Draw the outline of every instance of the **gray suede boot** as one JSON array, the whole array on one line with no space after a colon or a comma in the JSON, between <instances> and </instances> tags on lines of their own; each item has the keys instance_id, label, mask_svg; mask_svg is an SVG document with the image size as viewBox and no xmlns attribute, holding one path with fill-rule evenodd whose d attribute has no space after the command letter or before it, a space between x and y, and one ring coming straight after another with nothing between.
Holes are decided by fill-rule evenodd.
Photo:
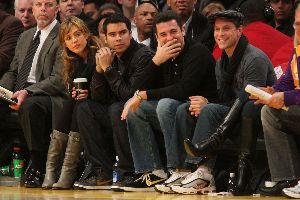
<instances>
[{"instance_id":1,"label":"gray suede boot","mask_svg":"<svg viewBox=\"0 0 300 200\"><path fill-rule=\"evenodd\" d=\"M52 188L52 185L57 181L59 176L58 172L61 168L64 157L65 152L68 139L68 135L64 133L54 130L52 134L50 135L51 139L48 151L46 166L46 172L44 180L42 186L43 189Z\"/></svg>"},{"instance_id":2,"label":"gray suede boot","mask_svg":"<svg viewBox=\"0 0 300 200\"><path fill-rule=\"evenodd\" d=\"M80 134L77 132L70 132L67 147L63 164L60 177L57 183L53 184L53 189L68 189L72 188L72 186L77 174L77 166L80 159L80 154L82 150L82 147L80 139Z\"/></svg>"}]
</instances>

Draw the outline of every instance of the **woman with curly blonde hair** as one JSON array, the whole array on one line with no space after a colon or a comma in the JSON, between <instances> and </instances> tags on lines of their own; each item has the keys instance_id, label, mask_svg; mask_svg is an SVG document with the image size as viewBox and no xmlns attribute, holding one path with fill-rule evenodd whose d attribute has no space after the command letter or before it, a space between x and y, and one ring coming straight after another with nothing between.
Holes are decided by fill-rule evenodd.
<instances>
[{"instance_id":1,"label":"woman with curly blonde hair","mask_svg":"<svg viewBox=\"0 0 300 200\"><path fill-rule=\"evenodd\" d=\"M42 188L67 189L71 188L76 177L77 173L76 169L80 159L80 154L82 150L79 131L78 131L76 110L79 103L84 100L90 98L89 85L95 70L96 63L95 60L95 55L99 46L98 39L90 34L86 24L77 17L71 16L62 22L59 33L59 39L63 49L62 57L63 61L63 79L66 86L70 92L70 98L63 103L63 108L56 118L55 127L51 135L51 141L49 146L46 167L46 173ZM76 91L73 85L73 79L87 80L87 87Z\"/></svg>"}]
</instances>

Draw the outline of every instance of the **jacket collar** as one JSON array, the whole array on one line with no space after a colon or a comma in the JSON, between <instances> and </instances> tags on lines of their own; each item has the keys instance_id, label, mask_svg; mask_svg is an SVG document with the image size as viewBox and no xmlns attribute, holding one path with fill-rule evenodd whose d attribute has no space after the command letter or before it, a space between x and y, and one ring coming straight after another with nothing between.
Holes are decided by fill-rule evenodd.
<instances>
[{"instance_id":1,"label":"jacket collar","mask_svg":"<svg viewBox=\"0 0 300 200\"><path fill-rule=\"evenodd\" d=\"M128 47L120 58L121 61L124 62L129 61L132 56L133 56L135 52L134 50L138 45L138 43L132 38L130 42L130 43L129 47Z\"/></svg>"}]
</instances>

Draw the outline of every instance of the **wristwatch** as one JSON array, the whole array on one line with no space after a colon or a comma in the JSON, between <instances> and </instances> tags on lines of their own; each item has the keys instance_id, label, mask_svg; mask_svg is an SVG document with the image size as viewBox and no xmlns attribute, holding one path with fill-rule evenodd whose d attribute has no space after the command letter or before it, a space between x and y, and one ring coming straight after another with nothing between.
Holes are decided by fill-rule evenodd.
<instances>
[{"instance_id":1,"label":"wristwatch","mask_svg":"<svg viewBox=\"0 0 300 200\"><path fill-rule=\"evenodd\" d=\"M143 99L139 94L140 91L138 90L134 93L134 97L135 95L141 102Z\"/></svg>"},{"instance_id":2,"label":"wristwatch","mask_svg":"<svg viewBox=\"0 0 300 200\"><path fill-rule=\"evenodd\" d=\"M113 68L114 67L110 66L106 68L105 71L106 72L112 70Z\"/></svg>"}]
</instances>

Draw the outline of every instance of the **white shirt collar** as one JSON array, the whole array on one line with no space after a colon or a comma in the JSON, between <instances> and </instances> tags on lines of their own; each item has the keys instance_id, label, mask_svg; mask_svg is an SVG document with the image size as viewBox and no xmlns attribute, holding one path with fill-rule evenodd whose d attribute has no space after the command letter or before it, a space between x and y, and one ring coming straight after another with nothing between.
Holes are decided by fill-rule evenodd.
<instances>
[{"instance_id":1,"label":"white shirt collar","mask_svg":"<svg viewBox=\"0 0 300 200\"><path fill-rule=\"evenodd\" d=\"M40 32L41 30L41 35L46 35L48 36L50 32L51 32L55 25L56 25L57 21L55 18L49 25L44 28L40 30L38 26L37 27L36 34L35 32L34 38L39 30Z\"/></svg>"}]
</instances>

